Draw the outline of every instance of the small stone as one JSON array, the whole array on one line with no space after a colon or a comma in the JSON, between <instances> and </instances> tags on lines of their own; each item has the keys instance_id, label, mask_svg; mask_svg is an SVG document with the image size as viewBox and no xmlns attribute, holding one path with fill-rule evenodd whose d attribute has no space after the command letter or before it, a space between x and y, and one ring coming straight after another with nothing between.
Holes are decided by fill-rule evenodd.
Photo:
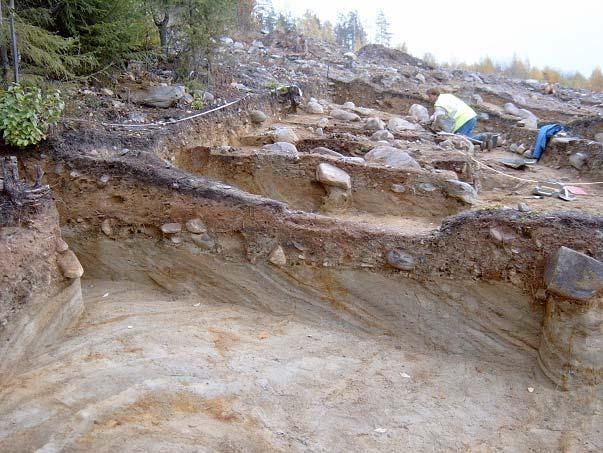
<instances>
[{"instance_id":1,"label":"small stone","mask_svg":"<svg viewBox=\"0 0 603 453\"><path fill-rule=\"evenodd\" d=\"M449 179L444 186L444 190L448 196L455 198L464 202L471 205L476 203L478 196L477 192L474 187L467 183L453 179Z\"/></svg>"},{"instance_id":2,"label":"small stone","mask_svg":"<svg viewBox=\"0 0 603 453\"><path fill-rule=\"evenodd\" d=\"M512 143L509 147L509 151L513 153L517 153L518 147L519 146L515 143Z\"/></svg>"},{"instance_id":3,"label":"small stone","mask_svg":"<svg viewBox=\"0 0 603 453\"><path fill-rule=\"evenodd\" d=\"M596 141L603 144L603 133L596 133L594 137L595 141Z\"/></svg>"},{"instance_id":4,"label":"small stone","mask_svg":"<svg viewBox=\"0 0 603 453\"><path fill-rule=\"evenodd\" d=\"M337 152L325 147L318 147L313 149L309 152L312 154L316 154L334 157L341 158L345 157L343 155Z\"/></svg>"},{"instance_id":5,"label":"small stone","mask_svg":"<svg viewBox=\"0 0 603 453\"><path fill-rule=\"evenodd\" d=\"M69 248L69 246L62 238L58 238L56 242L56 248L57 252L62 253L66 252Z\"/></svg>"},{"instance_id":6,"label":"small stone","mask_svg":"<svg viewBox=\"0 0 603 453\"><path fill-rule=\"evenodd\" d=\"M494 239L496 242L503 243L507 243L512 242L515 238L516 240L516 236L510 233L507 233L499 229L493 227L489 229L489 233L490 237Z\"/></svg>"},{"instance_id":7,"label":"small stone","mask_svg":"<svg viewBox=\"0 0 603 453\"><path fill-rule=\"evenodd\" d=\"M179 223L166 223L168 224L163 224L161 227L161 231L165 234L173 234L180 233L182 229L182 225Z\"/></svg>"},{"instance_id":8,"label":"small stone","mask_svg":"<svg viewBox=\"0 0 603 453\"><path fill-rule=\"evenodd\" d=\"M396 193L402 193L406 192L406 189L404 185L400 184L392 184L390 190Z\"/></svg>"},{"instance_id":9,"label":"small stone","mask_svg":"<svg viewBox=\"0 0 603 453\"><path fill-rule=\"evenodd\" d=\"M410 168L421 169L420 165L407 153L391 146L378 146L367 153L364 157L367 162L369 162L392 167L393 168Z\"/></svg>"},{"instance_id":10,"label":"small stone","mask_svg":"<svg viewBox=\"0 0 603 453\"><path fill-rule=\"evenodd\" d=\"M297 160L299 159L299 153L297 149L293 144L286 142L278 142L262 146L262 151L271 154L285 156Z\"/></svg>"},{"instance_id":11,"label":"small stone","mask_svg":"<svg viewBox=\"0 0 603 453\"><path fill-rule=\"evenodd\" d=\"M522 156L528 159L534 158L531 150L527 150L522 153Z\"/></svg>"},{"instance_id":12,"label":"small stone","mask_svg":"<svg viewBox=\"0 0 603 453\"><path fill-rule=\"evenodd\" d=\"M394 138L393 134L387 130L380 130L376 132L370 137L371 141L384 141L393 140Z\"/></svg>"},{"instance_id":13,"label":"small stone","mask_svg":"<svg viewBox=\"0 0 603 453\"><path fill-rule=\"evenodd\" d=\"M112 234L112 229L111 224L109 219L104 219L102 223L101 224L101 231L107 236L111 236Z\"/></svg>"},{"instance_id":14,"label":"small stone","mask_svg":"<svg viewBox=\"0 0 603 453\"><path fill-rule=\"evenodd\" d=\"M417 130L421 127L402 118L392 118L388 123L388 129L392 132L398 132L410 130Z\"/></svg>"},{"instance_id":15,"label":"small stone","mask_svg":"<svg viewBox=\"0 0 603 453\"><path fill-rule=\"evenodd\" d=\"M336 119L343 121L347 121L351 122L356 121L360 121L360 117L357 114L350 112L345 111L345 110L336 109L331 112L331 116Z\"/></svg>"},{"instance_id":16,"label":"small stone","mask_svg":"<svg viewBox=\"0 0 603 453\"><path fill-rule=\"evenodd\" d=\"M53 171L54 174L59 175L63 172L64 168L64 166L62 162L59 162L54 166Z\"/></svg>"},{"instance_id":17,"label":"small stone","mask_svg":"<svg viewBox=\"0 0 603 453\"><path fill-rule=\"evenodd\" d=\"M504 111L508 114L513 116L520 117L519 109L512 103L506 103L503 107Z\"/></svg>"},{"instance_id":18,"label":"small stone","mask_svg":"<svg viewBox=\"0 0 603 453\"><path fill-rule=\"evenodd\" d=\"M195 234L198 234L205 233L207 230L204 224L200 219L196 218L195 219L191 219L186 222L185 226L188 232Z\"/></svg>"},{"instance_id":19,"label":"small stone","mask_svg":"<svg viewBox=\"0 0 603 453\"><path fill-rule=\"evenodd\" d=\"M525 118L517 122L517 124L521 127L523 127L529 130L537 130L538 128L538 122L536 118Z\"/></svg>"},{"instance_id":20,"label":"small stone","mask_svg":"<svg viewBox=\"0 0 603 453\"><path fill-rule=\"evenodd\" d=\"M361 164L365 163L365 161L362 157L354 156L352 157L344 156L344 160L347 162Z\"/></svg>"},{"instance_id":21,"label":"small stone","mask_svg":"<svg viewBox=\"0 0 603 453\"><path fill-rule=\"evenodd\" d=\"M102 87L101 92L102 95L111 97L114 96L114 92L111 90L107 88L103 88Z\"/></svg>"},{"instance_id":22,"label":"small stone","mask_svg":"<svg viewBox=\"0 0 603 453\"><path fill-rule=\"evenodd\" d=\"M214 248L216 244L214 240L206 233L201 234L191 234L191 240L200 248L206 250L210 250Z\"/></svg>"},{"instance_id":23,"label":"small stone","mask_svg":"<svg viewBox=\"0 0 603 453\"><path fill-rule=\"evenodd\" d=\"M547 300L547 293L545 289L543 288L539 288L536 292L534 296L536 300L543 302Z\"/></svg>"},{"instance_id":24,"label":"small stone","mask_svg":"<svg viewBox=\"0 0 603 453\"><path fill-rule=\"evenodd\" d=\"M322 106L317 102L309 102L307 105L306 109L308 113L315 114L323 114L324 110Z\"/></svg>"},{"instance_id":25,"label":"small stone","mask_svg":"<svg viewBox=\"0 0 603 453\"><path fill-rule=\"evenodd\" d=\"M288 263L287 262L286 256L281 246L279 245L270 253L269 258L269 262L277 266L284 266Z\"/></svg>"},{"instance_id":26,"label":"small stone","mask_svg":"<svg viewBox=\"0 0 603 453\"><path fill-rule=\"evenodd\" d=\"M205 91L204 91L201 96L203 101L208 104L212 104L215 100L215 98L213 94L209 92Z\"/></svg>"},{"instance_id":27,"label":"small stone","mask_svg":"<svg viewBox=\"0 0 603 453\"><path fill-rule=\"evenodd\" d=\"M349 175L344 171L334 166L327 163L322 163L318 165L316 175L318 181L325 185L337 187L347 190L351 188L351 179Z\"/></svg>"},{"instance_id":28,"label":"small stone","mask_svg":"<svg viewBox=\"0 0 603 453\"><path fill-rule=\"evenodd\" d=\"M576 251L572 249L562 246L555 254L550 257L546 265L544 278L546 286L549 291L564 297L579 300L587 300L603 289L603 263L582 253Z\"/></svg>"},{"instance_id":29,"label":"small stone","mask_svg":"<svg viewBox=\"0 0 603 453\"><path fill-rule=\"evenodd\" d=\"M375 117L371 117L366 120L365 129L370 132L376 132L385 129L385 123L379 118Z\"/></svg>"},{"instance_id":30,"label":"small stone","mask_svg":"<svg viewBox=\"0 0 603 453\"><path fill-rule=\"evenodd\" d=\"M274 142L285 142L289 143L294 144L298 141L298 137L292 129L285 127L278 127L273 131L274 137Z\"/></svg>"},{"instance_id":31,"label":"small stone","mask_svg":"<svg viewBox=\"0 0 603 453\"><path fill-rule=\"evenodd\" d=\"M170 237L170 240L173 244L177 245L181 243L182 242L182 238L181 240L180 236L174 235Z\"/></svg>"},{"instance_id":32,"label":"small stone","mask_svg":"<svg viewBox=\"0 0 603 453\"><path fill-rule=\"evenodd\" d=\"M99 179L97 183L98 187L101 188L102 188L106 187L110 179L110 176L108 175L102 175Z\"/></svg>"},{"instance_id":33,"label":"small stone","mask_svg":"<svg viewBox=\"0 0 603 453\"><path fill-rule=\"evenodd\" d=\"M354 103L350 101L346 101L342 106L342 108L347 109L355 109L356 107Z\"/></svg>"},{"instance_id":34,"label":"small stone","mask_svg":"<svg viewBox=\"0 0 603 453\"><path fill-rule=\"evenodd\" d=\"M432 183L425 182L427 183L421 183L417 185L417 188L422 191L425 192L433 192L437 189L436 188Z\"/></svg>"},{"instance_id":35,"label":"small stone","mask_svg":"<svg viewBox=\"0 0 603 453\"><path fill-rule=\"evenodd\" d=\"M415 264L414 259L411 255L400 249L393 249L387 253L386 258L387 263L393 267L402 270L407 271L411 271L415 268Z\"/></svg>"},{"instance_id":36,"label":"small stone","mask_svg":"<svg viewBox=\"0 0 603 453\"><path fill-rule=\"evenodd\" d=\"M417 73L415 77L415 78L419 83L424 84L426 83L426 79L424 75L421 73Z\"/></svg>"},{"instance_id":37,"label":"small stone","mask_svg":"<svg viewBox=\"0 0 603 453\"><path fill-rule=\"evenodd\" d=\"M84 270L75 254L70 250L68 250L59 256L57 263L62 274L65 278L74 279L80 278L83 274Z\"/></svg>"},{"instance_id":38,"label":"small stone","mask_svg":"<svg viewBox=\"0 0 603 453\"><path fill-rule=\"evenodd\" d=\"M521 212L530 212L531 210L529 206L525 203L519 203L518 206L518 210Z\"/></svg>"},{"instance_id":39,"label":"small stone","mask_svg":"<svg viewBox=\"0 0 603 453\"><path fill-rule=\"evenodd\" d=\"M267 119L267 115L263 112L259 110L253 110L249 112L249 117L251 121L255 124L260 124L266 121Z\"/></svg>"},{"instance_id":40,"label":"small stone","mask_svg":"<svg viewBox=\"0 0 603 453\"><path fill-rule=\"evenodd\" d=\"M318 127L323 129L327 127L329 121L328 118L322 118L318 121L317 125Z\"/></svg>"},{"instance_id":41,"label":"small stone","mask_svg":"<svg viewBox=\"0 0 603 453\"><path fill-rule=\"evenodd\" d=\"M573 154L569 157L569 161L572 166L573 167L578 170L582 170L584 168L586 161L587 157L588 156L583 153L579 152Z\"/></svg>"}]
</instances>

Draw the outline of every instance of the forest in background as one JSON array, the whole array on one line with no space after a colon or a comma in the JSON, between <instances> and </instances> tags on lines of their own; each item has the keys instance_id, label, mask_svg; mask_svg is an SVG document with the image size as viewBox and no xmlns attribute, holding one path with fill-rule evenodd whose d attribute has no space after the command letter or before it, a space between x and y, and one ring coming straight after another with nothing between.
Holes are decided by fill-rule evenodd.
<instances>
[{"instance_id":1,"label":"forest in background","mask_svg":"<svg viewBox=\"0 0 603 453\"><path fill-rule=\"evenodd\" d=\"M378 11L374 35L369 37L356 11L340 11L335 23L320 20L316 12L308 11L300 17L294 17L275 10L270 0L23 0L17 1L0 1L1 14L0 29L0 56L3 79L7 82L14 78L10 69L15 60L29 79L42 78L60 80L71 80L85 77L111 67L120 67L133 60L171 68L183 77L201 72L211 64L212 51L223 34L235 34L250 31L270 31L298 32L315 39L337 44L350 51L355 51L370 42L408 52L405 43L393 43L386 12ZM516 78L543 80L572 87L603 91L603 72L597 67L588 77L579 73L567 74L551 67L539 68L516 57L506 63L495 62L487 56L475 64L437 62L431 53L420 56L429 64L447 66L485 73L497 73ZM11 30L16 37L16 54L11 45Z\"/></svg>"}]
</instances>

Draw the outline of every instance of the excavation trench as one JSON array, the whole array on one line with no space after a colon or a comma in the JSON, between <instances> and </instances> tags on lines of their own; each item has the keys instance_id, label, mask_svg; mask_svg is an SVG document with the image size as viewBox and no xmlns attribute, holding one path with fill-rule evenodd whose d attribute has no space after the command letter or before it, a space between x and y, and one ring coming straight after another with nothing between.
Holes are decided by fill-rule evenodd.
<instances>
[{"instance_id":1,"label":"excavation trench","mask_svg":"<svg viewBox=\"0 0 603 453\"><path fill-rule=\"evenodd\" d=\"M210 141L157 152L174 163L174 167L152 155L92 157L55 150L43 159L34 156L24 159L24 170L31 175L33 163L41 161L54 194L62 236L86 270L81 282L83 314L74 324L64 323L65 335L29 347L27 359L17 364L1 393L0 449L8 451L110 451L126 444L132 450L196 449L247 451L331 451L416 449L429 443L455 449L480 448L554 449L565 446L597 450L600 446L598 373L580 375L586 385L561 393L571 374L556 369L546 377L538 365L544 327L553 317L545 299L537 295L550 251L562 244L602 260L600 238L591 232L603 230L603 219L580 214L533 215L512 210L467 212L469 207L443 190L450 174L382 168L308 153L302 144L299 160L248 151L251 141L232 151L216 147L233 139L215 135ZM328 161L352 176L351 202L342 213L324 209L325 188L316 181L316 166ZM546 368L555 362L557 330L548 329ZM405 270L393 267L386 257L393 249L407 257ZM579 309L563 305L565 315ZM54 242L58 231L46 235Z\"/></svg>"}]
</instances>

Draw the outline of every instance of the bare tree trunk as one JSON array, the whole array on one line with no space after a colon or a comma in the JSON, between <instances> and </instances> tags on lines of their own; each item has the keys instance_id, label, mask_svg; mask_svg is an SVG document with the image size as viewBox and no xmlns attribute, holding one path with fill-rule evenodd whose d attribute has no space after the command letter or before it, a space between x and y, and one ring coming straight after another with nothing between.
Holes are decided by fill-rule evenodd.
<instances>
[{"instance_id":1,"label":"bare tree trunk","mask_svg":"<svg viewBox=\"0 0 603 453\"><path fill-rule=\"evenodd\" d=\"M165 59L167 62L169 54L168 41L168 28L170 16L169 15L169 11L163 11L163 19L159 20L158 16L153 16L153 20L159 31L160 41L160 45L163 50Z\"/></svg>"},{"instance_id":2,"label":"bare tree trunk","mask_svg":"<svg viewBox=\"0 0 603 453\"><path fill-rule=\"evenodd\" d=\"M10 34L11 48L13 63L13 67L14 83L19 83L19 60L17 46L17 39L15 27L15 9L14 0L9 0L9 18Z\"/></svg>"},{"instance_id":3,"label":"bare tree trunk","mask_svg":"<svg viewBox=\"0 0 603 453\"><path fill-rule=\"evenodd\" d=\"M2 61L2 79L6 82L8 75L8 69L9 65L8 60L8 55L6 46L3 41L0 45L0 54ZM3 30L4 22L2 1L0 1L0 30Z\"/></svg>"},{"instance_id":4,"label":"bare tree trunk","mask_svg":"<svg viewBox=\"0 0 603 453\"><path fill-rule=\"evenodd\" d=\"M17 206L21 207L25 204L36 205L40 199L50 194L50 189L48 185L42 185L42 180L44 173L39 164L35 164L35 181L33 185L27 184L25 180L21 180L19 176L17 158L13 156L1 158L2 175L4 182L3 189L8 195L12 202Z\"/></svg>"}]
</instances>

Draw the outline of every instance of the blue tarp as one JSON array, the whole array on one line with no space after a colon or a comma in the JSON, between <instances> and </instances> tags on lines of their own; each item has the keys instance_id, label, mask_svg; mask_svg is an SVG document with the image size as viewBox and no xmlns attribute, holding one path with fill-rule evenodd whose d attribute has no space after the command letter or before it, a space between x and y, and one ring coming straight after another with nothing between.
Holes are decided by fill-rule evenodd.
<instances>
[{"instance_id":1,"label":"blue tarp","mask_svg":"<svg viewBox=\"0 0 603 453\"><path fill-rule=\"evenodd\" d=\"M564 127L560 125L556 124L551 124L543 126L539 129L535 147L532 154L534 159L539 159L546 148L548 142L551 137L564 129Z\"/></svg>"}]
</instances>

